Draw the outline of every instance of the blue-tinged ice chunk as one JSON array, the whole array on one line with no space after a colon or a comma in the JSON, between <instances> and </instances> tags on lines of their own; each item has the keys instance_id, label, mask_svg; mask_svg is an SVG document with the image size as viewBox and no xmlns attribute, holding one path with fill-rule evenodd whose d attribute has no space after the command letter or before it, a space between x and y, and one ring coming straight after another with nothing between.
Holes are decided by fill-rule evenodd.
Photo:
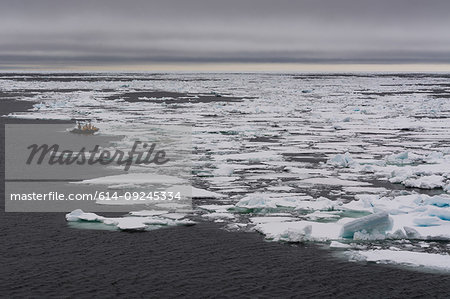
<instances>
[{"instance_id":1,"label":"blue-tinged ice chunk","mask_svg":"<svg viewBox=\"0 0 450 299\"><path fill-rule=\"evenodd\" d=\"M386 161L388 164L397 165L407 165L422 162L423 160L423 156L412 153L406 151L397 154L393 154L389 156L386 157Z\"/></svg>"},{"instance_id":2,"label":"blue-tinged ice chunk","mask_svg":"<svg viewBox=\"0 0 450 299\"><path fill-rule=\"evenodd\" d=\"M436 217L423 217L419 218L416 218L412 221L418 226L426 227L429 226L437 226L441 224L438 218Z\"/></svg>"},{"instance_id":3,"label":"blue-tinged ice chunk","mask_svg":"<svg viewBox=\"0 0 450 299\"><path fill-rule=\"evenodd\" d=\"M344 153L346 154L338 154L336 155L332 158L327 161L327 164L330 165L338 167L342 167L347 168L355 164L355 162L348 152Z\"/></svg>"},{"instance_id":4,"label":"blue-tinged ice chunk","mask_svg":"<svg viewBox=\"0 0 450 299\"><path fill-rule=\"evenodd\" d=\"M41 102L42 103L36 104L33 105L34 109L35 110L39 110L47 107L46 106L45 104Z\"/></svg>"},{"instance_id":5,"label":"blue-tinged ice chunk","mask_svg":"<svg viewBox=\"0 0 450 299\"><path fill-rule=\"evenodd\" d=\"M425 205L433 205L439 207L450 207L450 197L445 195L443 196L434 196L426 198L422 197L420 197L417 201L418 204Z\"/></svg>"},{"instance_id":6,"label":"blue-tinged ice chunk","mask_svg":"<svg viewBox=\"0 0 450 299\"><path fill-rule=\"evenodd\" d=\"M373 214L363 217L359 218L345 224L344 225L341 231L341 236L344 238L353 238L355 232L366 231L364 232L371 233L375 232L379 233L383 233L387 230L391 228L392 222L387 212L381 212Z\"/></svg>"},{"instance_id":7,"label":"blue-tinged ice chunk","mask_svg":"<svg viewBox=\"0 0 450 299\"><path fill-rule=\"evenodd\" d=\"M446 208L437 208L432 210L431 210L429 214L430 216L434 216L446 221L450 221L450 209Z\"/></svg>"}]
</instances>

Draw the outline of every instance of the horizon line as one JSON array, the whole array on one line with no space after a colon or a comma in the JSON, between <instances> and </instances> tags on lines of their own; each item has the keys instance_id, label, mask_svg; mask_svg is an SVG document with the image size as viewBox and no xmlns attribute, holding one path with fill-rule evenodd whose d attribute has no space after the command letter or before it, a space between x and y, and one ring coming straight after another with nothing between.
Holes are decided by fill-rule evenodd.
<instances>
[{"instance_id":1,"label":"horizon line","mask_svg":"<svg viewBox=\"0 0 450 299\"><path fill-rule=\"evenodd\" d=\"M231 73L238 72L277 72L281 73L288 72L336 72L340 73L357 72L450 72L450 63L381 63L329 63L325 64L319 63L244 63L209 63L205 62L199 63L186 63L174 62L172 63L130 64L94 65L27 65L23 64L5 65L0 64L0 72L75 72L79 71L84 72L227 72Z\"/></svg>"}]
</instances>

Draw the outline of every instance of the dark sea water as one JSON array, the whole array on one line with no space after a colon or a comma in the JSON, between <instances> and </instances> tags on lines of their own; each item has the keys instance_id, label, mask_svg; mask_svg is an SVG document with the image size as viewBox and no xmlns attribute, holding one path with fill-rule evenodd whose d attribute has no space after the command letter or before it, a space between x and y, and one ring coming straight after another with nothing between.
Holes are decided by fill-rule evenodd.
<instances>
[{"instance_id":1,"label":"dark sea water","mask_svg":"<svg viewBox=\"0 0 450 299\"><path fill-rule=\"evenodd\" d=\"M189 227L175 227L142 233L135 233L73 229L67 226L63 213L4 213L4 132L2 128L1 160L1 189L2 207L0 213L1 231L1 270L0 297L5 298L19 297L44 298L103 298L120 297L124 298L207 297L273 297L280 298L329 297L380 298L405 297L448 298L450 294L450 276L446 275L411 271L379 265L352 263L337 259L328 251L320 249L311 243L294 245L264 241L262 236L256 233L228 232L215 223L202 223ZM15 101L0 100L2 114L27 109L31 104ZM6 120L2 118L2 127Z\"/></svg>"}]
</instances>

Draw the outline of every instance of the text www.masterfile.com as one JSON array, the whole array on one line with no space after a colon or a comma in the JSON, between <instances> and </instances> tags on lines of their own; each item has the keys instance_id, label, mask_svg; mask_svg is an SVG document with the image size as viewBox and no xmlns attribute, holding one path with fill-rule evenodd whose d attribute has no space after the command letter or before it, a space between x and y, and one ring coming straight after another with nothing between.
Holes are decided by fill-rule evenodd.
<instances>
[{"instance_id":1,"label":"text www.masterfile.com","mask_svg":"<svg viewBox=\"0 0 450 299\"><path fill-rule=\"evenodd\" d=\"M164 201L181 200L182 198L181 192L159 191L143 192L145 191L137 192L126 192L121 195L117 192L101 192L97 191L93 193L67 193L52 191L45 193L38 193L34 192L30 193L10 193L10 201L116 201L120 200L131 201Z\"/></svg>"}]
</instances>

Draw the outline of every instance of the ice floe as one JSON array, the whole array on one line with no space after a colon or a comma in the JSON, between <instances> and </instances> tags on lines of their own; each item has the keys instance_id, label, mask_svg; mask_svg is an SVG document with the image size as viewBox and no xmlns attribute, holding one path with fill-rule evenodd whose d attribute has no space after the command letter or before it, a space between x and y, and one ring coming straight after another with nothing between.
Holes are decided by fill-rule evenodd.
<instances>
[{"instance_id":1,"label":"ice floe","mask_svg":"<svg viewBox=\"0 0 450 299\"><path fill-rule=\"evenodd\" d=\"M120 217L106 217L100 216L94 213L86 213L79 209L78 209L66 214L66 220L69 222L96 222L116 227L120 230L151 230L160 227L182 225L192 225L196 223L187 219L182 219L187 215L178 215L174 217L169 214L162 213L160 214L154 211L139 211L130 213L130 216Z\"/></svg>"},{"instance_id":2,"label":"ice floe","mask_svg":"<svg viewBox=\"0 0 450 299\"><path fill-rule=\"evenodd\" d=\"M392 226L392 221L389 217L389 214L386 212L379 212L353 220L343 225L340 236L344 238L355 238L355 233L371 234L384 233Z\"/></svg>"},{"instance_id":3,"label":"ice floe","mask_svg":"<svg viewBox=\"0 0 450 299\"><path fill-rule=\"evenodd\" d=\"M234 207L226 206L221 212L250 213L264 214L262 218L251 218L252 222L256 224L255 230L265 234L268 239L285 241L302 240L339 240L343 239L364 240L405 239L438 240L450 240L450 196L446 195L431 196L420 194L403 195L392 198L373 195L360 195L357 200L346 203L342 201L333 201L323 197L317 199L301 197L288 197L280 198L274 197L269 194L252 194L240 200ZM288 211L292 217L273 217L273 213ZM292 214L296 211L311 211L308 213ZM213 206L209 209L214 211L219 208ZM296 231L299 235L294 237ZM328 233L324 232L325 227Z\"/></svg>"},{"instance_id":4,"label":"ice floe","mask_svg":"<svg viewBox=\"0 0 450 299\"><path fill-rule=\"evenodd\" d=\"M334 166L343 167L350 167L356 163L348 152L344 153L346 154L338 154L336 155L332 158L327 161L327 164Z\"/></svg>"},{"instance_id":5,"label":"ice floe","mask_svg":"<svg viewBox=\"0 0 450 299\"><path fill-rule=\"evenodd\" d=\"M358 251L353 251L353 250L346 253L350 260L359 261L374 262L384 264L399 264L410 267L433 269L448 272L450 272L450 255L446 254L441 254L421 252L416 252L400 250L380 250Z\"/></svg>"},{"instance_id":6,"label":"ice floe","mask_svg":"<svg viewBox=\"0 0 450 299\"><path fill-rule=\"evenodd\" d=\"M254 229L259 232L265 235L266 238L273 241L299 242L308 241L322 241L339 239L340 233L340 226L338 226L333 223L324 223L309 221L284 221L280 222L269 222L257 224Z\"/></svg>"},{"instance_id":7,"label":"ice floe","mask_svg":"<svg viewBox=\"0 0 450 299\"><path fill-rule=\"evenodd\" d=\"M141 184L179 184L185 182L183 179L172 176L156 174L152 173L127 173L127 174L108 176L91 179L81 181L76 183L91 184L107 185L122 184L132 184L136 185Z\"/></svg>"},{"instance_id":8,"label":"ice floe","mask_svg":"<svg viewBox=\"0 0 450 299\"><path fill-rule=\"evenodd\" d=\"M429 176L423 176L416 178L410 178L403 181L403 184L407 187L412 187L424 189L430 189L441 188L445 185L443 176L437 175L431 175Z\"/></svg>"},{"instance_id":9,"label":"ice floe","mask_svg":"<svg viewBox=\"0 0 450 299\"><path fill-rule=\"evenodd\" d=\"M243 198L234 206L240 211L248 212L260 209L261 210L273 210L287 208L298 210L332 210L336 203L324 197L314 199L313 197L306 195L285 194L271 193L254 193Z\"/></svg>"},{"instance_id":10,"label":"ice floe","mask_svg":"<svg viewBox=\"0 0 450 299\"><path fill-rule=\"evenodd\" d=\"M337 241L332 241L329 246L331 247L329 248L351 248L351 245L342 243Z\"/></svg>"},{"instance_id":11,"label":"ice floe","mask_svg":"<svg viewBox=\"0 0 450 299\"><path fill-rule=\"evenodd\" d=\"M386 163L396 165L407 165L420 162L420 161L424 161L422 160L423 156L419 155L405 151L397 154L390 155L386 157Z\"/></svg>"}]
</instances>

